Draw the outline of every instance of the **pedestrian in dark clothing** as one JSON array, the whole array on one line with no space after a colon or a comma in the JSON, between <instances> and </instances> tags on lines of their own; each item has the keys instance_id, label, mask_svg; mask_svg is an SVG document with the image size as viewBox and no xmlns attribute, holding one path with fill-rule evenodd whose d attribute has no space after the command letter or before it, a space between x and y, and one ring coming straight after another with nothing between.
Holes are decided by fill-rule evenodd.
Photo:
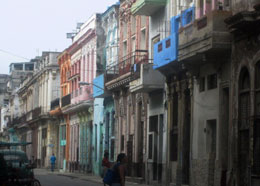
<instances>
[{"instance_id":1,"label":"pedestrian in dark clothing","mask_svg":"<svg viewBox=\"0 0 260 186\"><path fill-rule=\"evenodd\" d=\"M125 186L125 180L126 170L127 158L125 154L124 153L120 153L117 158L117 162L114 166L113 169L115 172L115 178L111 186Z\"/></svg>"},{"instance_id":2,"label":"pedestrian in dark clothing","mask_svg":"<svg viewBox=\"0 0 260 186\"><path fill-rule=\"evenodd\" d=\"M105 151L104 156L102 161L102 165L103 169L102 178L103 178L107 171L107 169L109 169L111 165L110 164L109 159L109 155L108 151ZM106 185L105 183L104 186Z\"/></svg>"},{"instance_id":3,"label":"pedestrian in dark clothing","mask_svg":"<svg viewBox=\"0 0 260 186\"><path fill-rule=\"evenodd\" d=\"M56 158L54 154L53 153L50 159L51 165L51 171L53 172L54 171Z\"/></svg>"}]
</instances>

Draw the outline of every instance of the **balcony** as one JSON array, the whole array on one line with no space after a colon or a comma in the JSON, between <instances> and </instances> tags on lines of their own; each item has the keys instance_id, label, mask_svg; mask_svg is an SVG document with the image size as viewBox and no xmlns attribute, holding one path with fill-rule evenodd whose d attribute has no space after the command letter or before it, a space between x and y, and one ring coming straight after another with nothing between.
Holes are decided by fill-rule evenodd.
<instances>
[{"instance_id":1,"label":"balcony","mask_svg":"<svg viewBox=\"0 0 260 186\"><path fill-rule=\"evenodd\" d=\"M62 112L61 113L60 103L60 99L58 98L54 100L51 102L51 109L49 113L51 116L57 116L61 114Z\"/></svg>"},{"instance_id":2,"label":"balcony","mask_svg":"<svg viewBox=\"0 0 260 186\"><path fill-rule=\"evenodd\" d=\"M204 63L209 60L219 59L220 56L224 58L224 57L229 55L231 50L231 38L227 28L224 22L225 19L231 15L231 13L227 11L218 10L214 10L208 14L183 27L179 31L179 42L178 61L185 62L194 65Z\"/></svg>"},{"instance_id":3,"label":"balcony","mask_svg":"<svg viewBox=\"0 0 260 186\"><path fill-rule=\"evenodd\" d=\"M20 123L22 124L26 122L26 114L23 114L20 118Z\"/></svg>"},{"instance_id":4,"label":"balcony","mask_svg":"<svg viewBox=\"0 0 260 186\"><path fill-rule=\"evenodd\" d=\"M19 117L16 117L14 118L10 121L7 123L7 127L10 128L15 126L16 125L20 124L21 122Z\"/></svg>"},{"instance_id":5,"label":"balcony","mask_svg":"<svg viewBox=\"0 0 260 186\"><path fill-rule=\"evenodd\" d=\"M134 16L138 15L149 16L153 15L156 12L160 9L166 6L167 2L167 0L137 0L132 6L131 11Z\"/></svg>"},{"instance_id":6,"label":"balcony","mask_svg":"<svg viewBox=\"0 0 260 186\"><path fill-rule=\"evenodd\" d=\"M42 108L40 107L35 108L32 112L32 119L36 119L40 116L42 112Z\"/></svg>"},{"instance_id":7,"label":"balcony","mask_svg":"<svg viewBox=\"0 0 260 186\"><path fill-rule=\"evenodd\" d=\"M54 100L51 102L51 110L55 110L55 109L60 107L60 99L58 98Z\"/></svg>"},{"instance_id":8,"label":"balcony","mask_svg":"<svg viewBox=\"0 0 260 186\"><path fill-rule=\"evenodd\" d=\"M80 77L80 73L78 72L76 72L70 76L68 75L69 76L68 81L70 81L74 79L76 79Z\"/></svg>"},{"instance_id":9,"label":"balcony","mask_svg":"<svg viewBox=\"0 0 260 186\"><path fill-rule=\"evenodd\" d=\"M28 121L32 120L32 111L30 111L26 113L26 121Z\"/></svg>"},{"instance_id":10,"label":"balcony","mask_svg":"<svg viewBox=\"0 0 260 186\"><path fill-rule=\"evenodd\" d=\"M226 19L225 21L228 27L230 32L235 35L236 38L240 38L243 37L244 34L248 33L253 34L254 31L256 35L257 34L259 33L259 29L255 29L258 28L259 28L260 22L260 15L259 17L260 11L260 2L257 2L257 0L253 0L252 5L254 5L254 10L247 11L249 10L241 11L237 12L239 13L234 14Z\"/></svg>"},{"instance_id":11,"label":"balcony","mask_svg":"<svg viewBox=\"0 0 260 186\"><path fill-rule=\"evenodd\" d=\"M63 107L67 106L71 104L71 94L69 94L63 97L62 96L61 105Z\"/></svg>"},{"instance_id":12,"label":"balcony","mask_svg":"<svg viewBox=\"0 0 260 186\"><path fill-rule=\"evenodd\" d=\"M170 36L160 41L154 45L154 69L158 70L165 75L172 73L176 68L177 63L178 59L179 45L179 27L185 27L190 24L194 20L195 16L195 7L191 7L181 12L182 13L171 18L171 31Z\"/></svg>"},{"instance_id":13,"label":"balcony","mask_svg":"<svg viewBox=\"0 0 260 186\"><path fill-rule=\"evenodd\" d=\"M106 69L105 80L105 85L108 90L110 90L126 84L133 80L134 77L135 79L134 72L134 68L139 64L146 64L149 62L148 55L148 51L144 50L136 50L136 51L122 58L121 59L119 63L112 65Z\"/></svg>"},{"instance_id":14,"label":"balcony","mask_svg":"<svg viewBox=\"0 0 260 186\"><path fill-rule=\"evenodd\" d=\"M173 62L177 60L178 54L178 35L176 34L171 34L170 36L154 45L154 69L162 69L162 67L164 67L168 64Z\"/></svg>"},{"instance_id":15,"label":"balcony","mask_svg":"<svg viewBox=\"0 0 260 186\"><path fill-rule=\"evenodd\" d=\"M138 93L139 92L148 92L146 93L153 91L157 89L162 89L164 86L164 77L160 72L153 69L153 64L149 63L151 64L141 64L139 69L136 71L135 76L138 76L139 78L135 80L130 82L130 91Z\"/></svg>"}]
</instances>

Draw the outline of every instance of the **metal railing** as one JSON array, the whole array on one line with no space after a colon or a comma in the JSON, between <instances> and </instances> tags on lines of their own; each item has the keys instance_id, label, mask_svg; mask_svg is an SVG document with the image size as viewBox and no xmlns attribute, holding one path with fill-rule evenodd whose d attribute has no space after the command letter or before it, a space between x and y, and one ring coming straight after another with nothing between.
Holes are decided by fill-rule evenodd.
<instances>
[{"instance_id":1,"label":"metal railing","mask_svg":"<svg viewBox=\"0 0 260 186\"><path fill-rule=\"evenodd\" d=\"M26 119L26 114L23 114L20 118L20 123L25 123L27 118Z\"/></svg>"},{"instance_id":2,"label":"metal railing","mask_svg":"<svg viewBox=\"0 0 260 186\"><path fill-rule=\"evenodd\" d=\"M71 94L69 94L63 97L62 98L61 102L61 106L64 107L71 104Z\"/></svg>"},{"instance_id":3,"label":"metal railing","mask_svg":"<svg viewBox=\"0 0 260 186\"><path fill-rule=\"evenodd\" d=\"M40 107L35 108L32 112L32 118L35 119L40 116L42 112L42 108Z\"/></svg>"},{"instance_id":4,"label":"metal railing","mask_svg":"<svg viewBox=\"0 0 260 186\"><path fill-rule=\"evenodd\" d=\"M17 124L18 124L22 123L20 121L20 117L16 117L14 118L10 121L7 123L7 127L12 127Z\"/></svg>"},{"instance_id":5,"label":"metal railing","mask_svg":"<svg viewBox=\"0 0 260 186\"><path fill-rule=\"evenodd\" d=\"M55 100L51 101L51 110L54 110L60 106L60 98L56 98Z\"/></svg>"},{"instance_id":6,"label":"metal railing","mask_svg":"<svg viewBox=\"0 0 260 186\"><path fill-rule=\"evenodd\" d=\"M107 67L105 75L105 82L108 82L114 79L126 74L126 73L131 72L131 68L135 65L133 64L139 64L148 63L148 51L146 50L136 50L135 52L131 53L130 54L123 57L119 60L119 63L115 63L110 65L110 67Z\"/></svg>"}]
</instances>

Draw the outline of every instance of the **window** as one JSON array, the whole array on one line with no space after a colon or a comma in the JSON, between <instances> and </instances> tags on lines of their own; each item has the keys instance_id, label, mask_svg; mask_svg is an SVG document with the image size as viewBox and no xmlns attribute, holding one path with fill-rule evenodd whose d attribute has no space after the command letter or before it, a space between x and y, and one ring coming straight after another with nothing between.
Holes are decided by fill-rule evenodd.
<instances>
[{"instance_id":1,"label":"window","mask_svg":"<svg viewBox=\"0 0 260 186\"><path fill-rule=\"evenodd\" d=\"M111 128L111 136L115 136L115 111L113 111L112 114Z\"/></svg>"},{"instance_id":2,"label":"window","mask_svg":"<svg viewBox=\"0 0 260 186\"><path fill-rule=\"evenodd\" d=\"M148 146L149 150L148 148L148 159L152 159L153 157L153 134L149 134L149 138L147 139L149 139Z\"/></svg>"},{"instance_id":3,"label":"window","mask_svg":"<svg viewBox=\"0 0 260 186\"><path fill-rule=\"evenodd\" d=\"M141 28L142 28L146 27L146 23L147 17L145 16L141 16Z\"/></svg>"},{"instance_id":4,"label":"window","mask_svg":"<svg viewBox=\"0 0 260 186\"><path fill-rule=\"evenodd\" d=\"M61 138L62 140L66 140L66 126L64 125L62 126L61 127Z\"/></svg>"},{"instance_id":5,"label":"window","mask_svg":"<svg viewBox=\"0 0 260 186\"><path fill-rule=\"evenodd\" d=\"M82 95L82 87L80 87L80 95Z\"/></svg>"},{"instance_id":6,"label":"window","mask_svg":"<svg viewBox=\"0 0 260 186\"><path fill-rule=\"evenodd\" d=\"M131 33L132 35L136 33L136 20L135 16L131 16Z\"/></svg>"},{"instance_id":7,"label":"window","mask_svg":"<svg viewBox=\"0 0 260 186\"><path fill-rule=\"evenodd\" d=\"M25 70L28 71L32 71L34 69L34 65L32 64L26 64L25 66Z\"/></svg>"},{"instance_id":8,"label":"window","mask_svg":"<svg viewBox=\"0 0 260 186\"><path fill-rule=\"evenodd\" d=\"M124 151L125 149L125 136L123 134L121 137L121 151Z\"/></svg>"},{"instance_id":9,"label":"window","mask_svg":"<svg viewBox=\"0 0 260 186\"><path fill-rule=\"evenodd\" d=\"M157 115L155 116L150 116L149 122L150 120L149 125L149 132L157 132L158 130L158 116Z\"/></svg>"},{"instance_id":10,"label":"window","mask_svg":"<svg viewBox=\"0 0 260 186\"><path fill-rule=\"evenodd\" d=\"M126 39L127 37L127 23L123 22L123 39Z\"/></svg>"},{"instance_id":11,"label":"window","mask_svg":"<svg viewBox=\"0 0 260 186\"><path fill-rule=\"evenodd\" d=\"M169 48L171 45L171 39L168 39L166 42L166 48Z\"/></svg>"},{"instance_id":12,"label":"window","mask_svg":"<svg viewBox=\"0 0 260 186\"><path fill-rule=\"evenodd\" d=\"M97 124L95 124L95 161L97 161Z\"/></svg>"},{"instance_id":13,"label":"window","mask_svg":"<svg viewBox=\"0 0 260 186\"><path fill-rule=\"evenodd\" d=\"M200 0L200 17L202 17L204 13L204 0Z\"/></svg>"},{"instance_id":14,"label":"window","mask_svg":"<svg viewBox=\"0 0 260 186\"><path fill-rule=\"evenodd\" d=\"M4 99L4 105L9 105L9 100L8 99Z\"/></svg>"},{"instance_id":15,"label":"window","mask_svg":"<svg viewBox=\"0 0 260 186\"><path fill-rule=\"evenodd\" d=\"M132 53L134 53L136 48L136 38L134 37L132 37L132 42L131 40L132 44L131 42L132 46ZM133 62L132 64L134 64Z\"/></svg>"},{"instance_id":16,"label":"window","mask_svg":"<svg viewBox=\"0 0 260 186\"><path fill-rule=\"evenodd\" d=\"M186 18L187 22L186 23L188 24L192 22L193 16L193 12L191 11L187 13L187 17Z\"/></svg>"},{"instance_id":17,"label":"window","mask_svg":"<svg viewBox=\"0 0 260 186\"><path fill-rule=\"evenodd\" d=\"M124 151L124 135L122 135L121 138L121 151Z\"/></svg>"},{"instance_id":18,"label":"window","mask_svg":"<svg viewBox=\"0 0 260 186\"><path fill-rule=\"evenodd\" d=\"M156 116L150 116L149 119L149 125L148 146L148 159L150 159L154 161L158 160L157 159L158 147L157 149L158 141L158 115L154 115Z\"/></svg>"},{"instance_id":19,"label":"window","mask_svg":"<svg viewBox=\"0 0 260 186\"><path fill-rule=\"evenodd\" d=\"M211 74L213 75L208 75L207 78L207 84L208 90L214 89L217 88L217 74Z\"/></svg>"},{"instance_id":20,"label":"window","mask_svg":"<svg viewBox=\"0 0 260 186\"><path fill-rule=\"evenodd\" d=\"M141 31L141 39L140 48L145 50L146 48L146 30L144 29L142 30Z\"/></svg>"},{"instance_id":21,"label":"window","mask_svg":"<svg viewBox=\"0 0 260 186\"><path fill-rule=\"evenodd\" d=\"M199 80L199 91L201 92L205 91L205 77L201 77Z\"/></svg>"},{"instance_id":22,"label":"window","mask_svg":"<svg viewBox=\"0 0 260 186\"><path fill-rule=\"evenodd\" d=\"M260 61L256 64L255 73L255 118L256 118L254 122L253 139L253 173L259 175L260 175Z\"/></svg>"},{"instance_id":23,"label":"window","mask_svg":"<svg viewBox=\"0 0 260 186\"><path fill-rule=\"evenodd\" d=\"M178 133L174 133L173 129L170 134L170 160L173 161L177 161L178 153Z\"/></svg>"},{"instance_id":24,"label":"window","mask_svg":"<svg viewBox=\"0 0 260 186\"><path fill-rule=\"evenodd\" d=\"M256 66L255 71L255 80L256 86L255 84L256 88L256 89L260 89L260 61L259 61Z\"/></svg>"},{"instance_id":25,"label":"window","mask_svg":"<svg viewBox=\"0 0 260 186\"><path fill-rule=\"evenodd\" d=\"M160 41L160 35L158 35L154 37L151 41L152 45L151 43L151 58L155 58L153 57L154 55L154 45Z\"/></svg>"},{"instance_id":26,"label":"window","mask_svg":"<svg viewBox=\"0 0 260 186\"><path fill-rule=\"evenodd\" d=\"M172 117L173 117L172 120L172 126L173 128L178 126L178 95L176 92L173 96L173 102Z\"/></svg>"},{"instance_id":27,"label":"window","mask_svg":"<svg viewBox=\"0 0 260 186\"><path fill-rule=\"evenodd\" d=\"M173 96L172 109L172 124L170 134L170 160L173 161L177 161L178 153L178 95L176 92Z\"/></svg>"},{"instance_id":28,"label":"window","mask_svg":"<svg viewBox=\"0 0 260 186\"><path fill-rule=\"evenodd\" d=\"M114 159L115 147L115 139L111 139L110 153L110 158L113 162Z\"/></svg>"},{"instance_id":29,"label":"window","mask_svg":"<svg viewBox=\"0 0 260 186\"><path fill-rule=\"evenodd\" d=\"M208 120L207 123L206 134L207 132L207 138L206 136L207 140L206 143L207 143L206 148L206 150L208 154L212 153L216 153L216 120Z\"/></svg>"},{"instance_id":30,"label":"window","mask_svg":"<svg viewBox=\"0 0 260 186\"><path fill-rule=\"evenodd\" d=\"M239 163L238 167L240 171L239 176L241 185L246 185L245 181L248 173L248 167L249 157L248 155L250 150L249 149L250 144L249 139L249 135L250 115L250 77L247 68L243 68L240 73L239 82L239 110L238 117L239 115L238 128L238 135L239 133L238 139L238 143L239 143L238 147L239 153L238 151L239 157L238 161Z\"/></svg>"},{"instance_id":31,"label":"window","mask_svg":"<svg viewBox=\"0 0 260 186\"><path fill-rule=\"evenodd\" d=\"M105 141L108 147L109 145L109 139L110 133L109 135L110 131L109 128L110 130L110 125L109 127L110 123L110 113L108 113L110 112L106 113L106 117L105 120L106 118L105 123Z\"/></svg>"},{"instance_id":32,"label":"window","mask_svg":"<svg viewBox=\"0 0 260 186\"><path fill-rule=\"evenodd\" d=\"M162 51L162 44L161 42L158 46L158 53Z\"/></svg>"},{"instance_id":33,"label":"window","mask_svg":"<svg viewBox=\"0 0 260 186\"><path fill-rule=\"evenodd\" d=\"M46 139L47 137L47 128L43 128L45 129L42 129L42 139Z\"/></svg>"},{"instance_id":34,"label":"window","mask_svg":"<svg viewBox=\"0 0 260 186\"><path fill-rule=\"evenodd\" d=\"M230 5L230 0L224 0L225 7L229 7Z\"/></svg>"},{"instance_id":35,"label":"window","mask_svg":"<svg viewBox=\"0 0 260 186\"><path fill-rule=\"evenodd\" d=\"M14 70L23 70L23 64L15 64L14 66Z\"/></svg>"},{"instance_id":36,"label":"window","mask_svg":"<svg viewBox=\"0 0 260 186\"><path fill-rule=\"evenodd\" d=\"M127 41L124 41L123 44L123 56L126 56L127 54Z\"/></svg>"}]
</instances>

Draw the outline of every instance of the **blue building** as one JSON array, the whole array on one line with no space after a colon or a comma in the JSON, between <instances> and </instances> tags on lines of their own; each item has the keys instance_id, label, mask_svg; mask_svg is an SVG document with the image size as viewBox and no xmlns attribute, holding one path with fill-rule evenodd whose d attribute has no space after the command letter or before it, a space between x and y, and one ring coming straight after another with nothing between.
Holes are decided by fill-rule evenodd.
<instances>
[{"instance_id":1,"label":"blue building","mask_svg":"<svg viewBox=\"0 0 260 186\"><path fill-rule=\"evenodd\" d=\"M94 148L93 151L93 173L97 175L102 174L102 168L101 164L103 156L105 150L109 152L109 158L110 162L114 162L116 154L115 153L115 121L114 100L112 96L105 88L104 84L104 80L110 74L102 74L93 80L93 97L95 98L94 103L93 134L93 138L92 143ZM114 64L118 62L118 20L119 2L109 7L102 15L101 19L106 38L105 46L103 52L103 64L104 70L111 68Z\"/></svg>"}]
</instances>

